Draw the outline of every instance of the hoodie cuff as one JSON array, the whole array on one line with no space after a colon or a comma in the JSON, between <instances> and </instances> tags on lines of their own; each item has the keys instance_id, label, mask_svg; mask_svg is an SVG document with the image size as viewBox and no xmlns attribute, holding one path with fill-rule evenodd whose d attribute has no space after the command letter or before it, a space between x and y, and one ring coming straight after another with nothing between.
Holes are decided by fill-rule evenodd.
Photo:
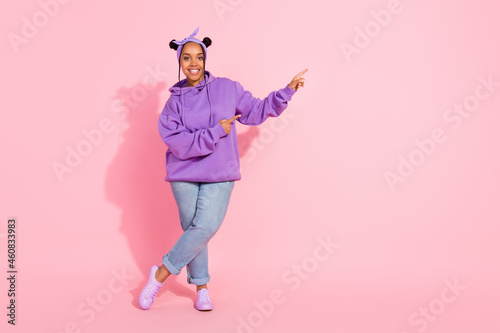
<instances>
[{"instance_id":1,"label":"hoodie cuff","mask_svg":"<svg viewBox=\"0 0 500 333\"><path fill-rule=\"evenodd\" d=\"M219 122L215 127L214 127L219 135L220 138L224 137L224 136L228 134L225 131L223 127Z\"/></svg>"},{"instance_id":2,"label":"hoodie cuff","mask_svg":"<svg viewBox=\"0 0 500 333\"><path fill-rule=\"evenodd\" d=\"M284 89L284 93L291 98L296 92L297 91L289 87L288 83Z\"/></svg>"}]
</instances>

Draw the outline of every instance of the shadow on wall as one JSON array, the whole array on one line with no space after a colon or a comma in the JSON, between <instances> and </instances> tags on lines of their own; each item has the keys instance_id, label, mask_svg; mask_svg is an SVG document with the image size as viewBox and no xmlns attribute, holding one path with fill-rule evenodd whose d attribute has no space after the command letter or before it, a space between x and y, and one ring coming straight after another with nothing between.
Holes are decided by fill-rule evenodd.
<instances>
[{"instance_id":1,"label":"shadow on wall","mask_svg":"<svg viewBox=\"0 0 500 333\"><path fill-rule=\"evenodd\" d=\"M161 265L162 256L170 250L182 233L177 206L168 182L163 181L166 175L165 162L165 153L168 148L161 139L158 130L158 116L166 101L160 101L160 93L166 86L165 82L161 82L148 91L144 99L134 107L127 110L122 126L126 128L120 134L121 144L113 160L108 167L105 180L105 192L107 200L119 207L122 211L120 228L120 232L124 234L131 252L139 269L146 276L137 288L131 291L133 298L133 305L139 309L138 296L146 282L149 273L149 269L153 264ZM180 281L178 276L170 276L166 282L164 287L159 290L158 297L167 290L179 296L189 298L195 301L196 295L194 286L189 286L184 278ZM240 157L244 156L259 133L259 129L253 125L249 130L237 136L240 149ZM117 97L125 101L124 96L130 96L131 92L142 88L142 83L130 88L120 87L117 92Z\"/></svg>"}]
</instances>

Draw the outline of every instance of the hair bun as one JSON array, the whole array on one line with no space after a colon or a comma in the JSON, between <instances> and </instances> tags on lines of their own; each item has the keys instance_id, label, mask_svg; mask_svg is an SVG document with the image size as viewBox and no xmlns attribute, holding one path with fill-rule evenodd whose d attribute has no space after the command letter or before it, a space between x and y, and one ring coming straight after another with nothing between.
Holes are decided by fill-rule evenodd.
<instances>
[{"instance_id":1,"label":"hair bun","mask_svg":"<svg viewBox=\"0 0 500 333\"><path fill-rule=\"evenodd\" d=\"M209 37L205 37L202 41L204 45L208 48L212 43L211 39Z\"/></svg>"},{"instance_id":2,"label":"hair bun","mask_svg":"<svg viewBox=\"0 0 500 333\"><path fill-rule=\"evenodd\" d=\"M177 50L179 45L173 42L176 40L174 38L169 44L170 48L176 50Z\"/></svg>"}]
</instances>

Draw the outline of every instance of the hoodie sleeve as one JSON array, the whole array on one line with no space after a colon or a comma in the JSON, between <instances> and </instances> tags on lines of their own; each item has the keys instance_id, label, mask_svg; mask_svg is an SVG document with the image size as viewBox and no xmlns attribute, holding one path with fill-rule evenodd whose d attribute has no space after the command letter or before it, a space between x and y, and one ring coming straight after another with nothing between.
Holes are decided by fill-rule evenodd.
<instances>
[{"instance_id":1,"label":"hoodie sleeve","mask_svg":"<svg viewBox=\"0 0 500 333\"><path fill-rule=\"evenodd\" d=\"M206 129L201 129L194 132L191 132L182 125L178 112L167 102L162 113L159 118L158 126L161 137L168 147L177 158L181 160L191 159L190 158L208 155L214 151L216 143L227 134L219 122L213 127Z\"/></svg>"},{"instance_id":2,"label":"hoodie sleeve","mask_svg":"<svg viewBox=\"0 0 500 333\"><path fill-rule=\"evenodd\" d=\"M267 97L262 100L253 96L249 91L245 90L239 82L235 81L236 107L236 115L241 114L242 116L236 120L245 125L258 125L264 122L269 117L277 117L285 110L292 97L296 91L288 86L288 84L283 88L277 91L271 92Z\"/></svg>"}]
</instances>

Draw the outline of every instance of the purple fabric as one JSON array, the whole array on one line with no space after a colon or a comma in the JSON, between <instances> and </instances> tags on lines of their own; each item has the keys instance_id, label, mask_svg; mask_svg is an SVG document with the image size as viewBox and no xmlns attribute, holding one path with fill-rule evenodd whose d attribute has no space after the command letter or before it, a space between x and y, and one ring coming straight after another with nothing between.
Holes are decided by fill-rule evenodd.
<instances>
[{"instance_id":1,"label":"purple fabric","mask_svg":"<svg viewBox=\"0 0 500 333\"><path fill-rule=\"evenodd\" d=\"M250 92L245 90L239 82L222 77L215 77L206 70L204 79L195 87L186 87L186 78L168 89L171 93L159 118L158 126L161 137L168 147L166 154L166 168L167 174L164 181L180 181L217 182L241 179L239 153L235 121L248 125L254 126L262 123L269 117L277 117L285 110L295 91L287 85L283 88L270 93L266 98L260 99L252 96ZM241 117L233 121L230 133L226 134L219 121L223 119L229 119L240 113ZM202 88L206 79L206 90Z\"/></svg>"}]
</instances>

